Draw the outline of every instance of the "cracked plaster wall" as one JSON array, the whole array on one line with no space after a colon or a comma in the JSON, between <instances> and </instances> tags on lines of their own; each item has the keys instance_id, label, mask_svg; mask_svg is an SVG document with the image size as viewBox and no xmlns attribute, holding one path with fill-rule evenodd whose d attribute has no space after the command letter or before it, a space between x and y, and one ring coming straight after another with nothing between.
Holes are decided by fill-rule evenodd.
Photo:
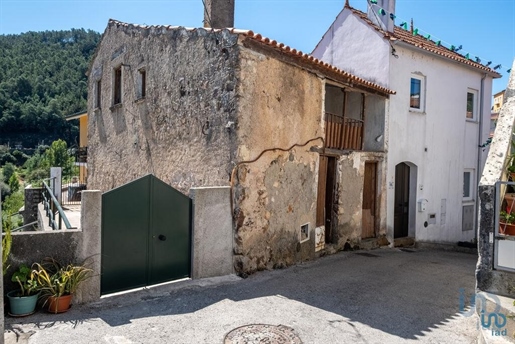
<instances>
[{"instance_id":1,"label":"cracked plaster wall","mask_svg":"<svg viewBox=\"0 0 515 344\"><path fill-rule=\"evenodd\" d=\"M386 235L386 196L386 183L384 171L386 167L385 160L386 156L385 153L366 152L353 152L348 155L342 155L338 160L337 173L338 187L337 185L338 199L338 221L336 229L331 240L336 249L340 250L345 248L346 242L352 248L360 245L362 232L362 214L365 162L377 162L377 175L378 181L376 187L377 194L376 205L376 214L377 228L376 237L381 237Z\"/></svg>"},{"instance_id":2,"label":"cracked plaster wall","mask_svg":"<svg viewBox=\"0 0 515 344\"><path fill-rule=\"evenodd\" d=\"M314 257L314 250L318 163L318 154L310 151L311 146L322 146L321 139L302 147L296 147L288 152L266 152L258 161L239 166L235 190L235 270L241 272L252 272L259 270L284 267ZM238 149L238 162L256 158L263 150L276 147L285 149L296 143L301 144L322 134L323 80L311 73L258 52L241 48L241 81L238 93L241 97L239 106L238 141L242 143ZM310 240L299 244L300 227L308 222L310 230Z\"/></svg>"}]
</instances>

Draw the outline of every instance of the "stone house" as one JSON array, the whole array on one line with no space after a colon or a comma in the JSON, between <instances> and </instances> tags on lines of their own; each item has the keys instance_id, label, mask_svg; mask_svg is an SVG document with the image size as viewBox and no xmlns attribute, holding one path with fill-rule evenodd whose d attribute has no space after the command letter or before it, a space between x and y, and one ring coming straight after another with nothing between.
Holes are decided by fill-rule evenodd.
<instances>
[{"instance_id":1,"label":"stone house","mask_svg":"<svg viewBox=\"0 0 515 344\"><path fill-rule=\"evenodd\" d=\"M133 25L110 19L89 69L88 128L88 189L107 191L150 173L186 194L191 187L214 186L231 186L234 227L234 265L237 272L245 272L282 267L326 253L363 244L366 237L375 245L384 237L386 220L385 140L386 110L389 97L395 93L387 88L353 75L289 47L250 31L231 29L190 29L182 27Z\"/></svg>"},{"instance_id":2,"label":"stone house","mask_svg":"<svg viewBox=\"0 0 515 344\"><path fill-rule=\"evenodd\" d=\"M347 0L344 7L312 53L314 57L385 87L396 90L397 94L387 104L388 131L386 146L388 157L386 172L387 189L386 195L388 207L386 221L388 240L407 237L421 243L426 242L447 244L474 241L476 237L478 201L477 188L487 154L480 146L488 139L490 123L489 119L492 91L492 79L501 76L494 70L418 34L414 26L394 26L395 0L380 0L375 4L370 3L368 13L352 8Z\"/></svg>"}]
</instances>

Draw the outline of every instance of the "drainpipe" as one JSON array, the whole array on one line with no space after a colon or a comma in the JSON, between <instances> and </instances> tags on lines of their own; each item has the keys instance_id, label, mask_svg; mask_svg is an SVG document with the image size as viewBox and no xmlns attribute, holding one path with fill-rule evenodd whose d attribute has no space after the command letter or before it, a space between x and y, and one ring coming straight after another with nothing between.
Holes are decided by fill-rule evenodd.
<instances>
[{"instance_id":1,"label":"drainpipe","mask_svg":"<svg viewBox=\"0 0 515 344\"><path fill-rule=\"evenodd\" d=\"M481 171L482 153L482 147L479 146L482 144L482 132L483 118L484 112L483 114L484 100L484 82L487 76L486 72L481 79L479 99L479 111L478 144L478 154L476 174L476 191L475 214L475 240L477 243L478 236L479 220L478 222L479 210L479 196L477 190L480 182L481 176L480 169Z\"/></svg>"}]
</instances>

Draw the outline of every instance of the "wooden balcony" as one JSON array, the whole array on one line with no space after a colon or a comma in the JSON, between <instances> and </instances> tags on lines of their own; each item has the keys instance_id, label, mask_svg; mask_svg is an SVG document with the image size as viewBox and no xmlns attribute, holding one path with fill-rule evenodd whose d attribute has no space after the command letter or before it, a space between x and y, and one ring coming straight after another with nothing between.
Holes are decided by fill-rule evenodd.
<instances>
[{"instance_id":1,"label":"wooden balcony","mask_svg":"<svg viewBox=\"0 0 515 344\"><path fill-rule=\"evenodd\" d=\"M326 128L325 141L326 148L342 150L362 150L363 144L363 132L364 124L362 120L354 119L326 112L325 117Z\"/></svg>"}]
</instances>

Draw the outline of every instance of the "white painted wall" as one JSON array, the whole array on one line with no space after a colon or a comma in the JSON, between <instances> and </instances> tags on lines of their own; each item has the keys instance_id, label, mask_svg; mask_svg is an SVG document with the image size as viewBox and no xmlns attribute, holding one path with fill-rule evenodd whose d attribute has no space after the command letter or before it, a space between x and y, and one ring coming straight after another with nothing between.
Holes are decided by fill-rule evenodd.
<instances>
[{"instance_id":1,"label":"white painted wall","mask_svg":"<svg viewBox=\"0 0 515 344\"><path fill-rule=\"evenodd\" d=\"M345 66L345 71L353 74L385 87L388 87L389 60L390 48L384 41L383 36L375 30L364 24L363 20L357 17L345 8L337 17L331 26L312 53L313 56L329 63L335 66Z\"/></svg>"},{"instance_id":2,"label":"white painted wall","mask_svg":"<svg viewBox=\"0 0 515 344\"><path fill-rule=\"evenodd\" d=\"M391 64L390 87L398 93L390 99L390 110L387 181L395 182L395 166L399 163L408 161L418 166L416 199L428 199L426 212L414 212L416 218L414 222L416 241L450 242L469 241L475 238L475 230L462 231L463 183L463 173L466 168L473 169L477 177L478 145L484 142L488 136L489 123L488 118L491 94L491 78L485 79L483 112L487 120L483 121L482 142L478 141L479 122L466 120L466 96L469 88L480 91L482 74L453 62L402 46L396 46L398 59L392 57ZM410 79L412 73L419 73L425 76L425 112L409 111ZM388 207L387 225L389 233L393 233L393 223L394 211L393 207ZM430 213L436 213L436 224L424 227ZM394 188L388 189L387 204L394 204ZM465 204L475 204L478 195L474 194L473 201ZM479 99L477 99L477 118L479 118ZM442 210L442 199L445 199L446 209ZM417 206L412 199L412 206Z\"/></svg>"},{"instance_id":3,"label":"white painted wall","mask_svg":"<svg viewBox=\"0 0 515 344\"><path fill-rule=\"evenodd\" d=\"M410 213L410 236L415 236L418 241L446 242L469 241L475 238L475 230L462 231L463 183L464 168L473 168L477 177L477 156L482 154L482 167L487 154L477 147L487 139L489 128L489 111L491 103L492 79L488 77L484 81L483 109L484 115L481 143L478 139L479 121L466 121L466 91L470 88L480 91L482 74L461 64L400 44L395 47L398 59L390 55L390 46L378 33L349 11L344 9L315 49L314 56L345 70L395 90L397 94L390 97L386 110L387 128L386 132L388 157L387 176L387 234L393 239L395 175L395 166L403 161L415 166L416 176L412 175L413 186ZM421 112L409 111L409 99L411 72L425 76L425 110ZM428 200L426 211L418 212L416 200L424 198ZM423 227L430 213L436 213L436 224ZM478 200L475 193L472 205Z\"/></svg>"}]
</instances>

